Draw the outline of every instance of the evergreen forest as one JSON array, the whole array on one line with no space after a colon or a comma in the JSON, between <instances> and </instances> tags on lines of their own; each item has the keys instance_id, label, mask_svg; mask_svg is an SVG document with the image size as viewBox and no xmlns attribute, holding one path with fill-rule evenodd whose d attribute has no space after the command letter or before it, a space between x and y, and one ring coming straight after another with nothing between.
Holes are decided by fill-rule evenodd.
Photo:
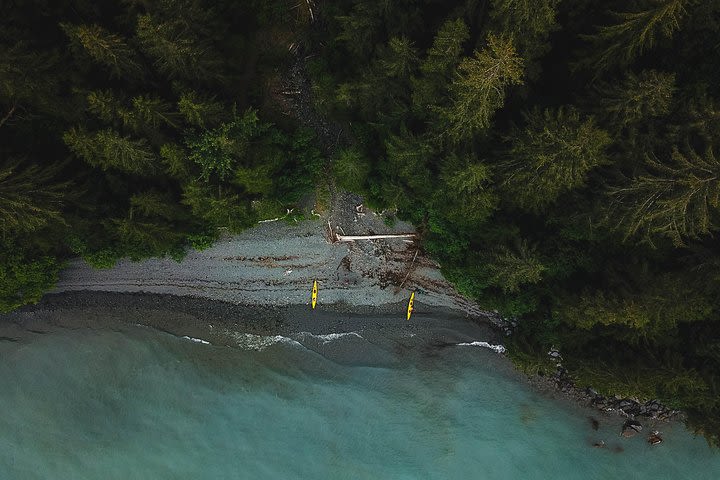
<instances>
[{"instance_id":1,"label":"evergreen forest","mask_svg":"<svg viewBox=\"0 0 720 480\"><path fill-rule=\"evenodd\" d=\"M160 0L4 0L0 46L0 312L36 301L53 285L65 259L79 255L96 267L108 267L122 257L181 256L187 249L210 246L221 228L236 233L263 218L277 217L318 188L329 170L336 187L362 194L373 208L392 210L418 227L424 247L463 294L517 322L509 352L518 366L530 373L550 373L549 348L558 348L575 383L607 393L660 401L687 412L689 426L720 446L720 256L720 62L720 2L711 0ZM341 126L346 135L328 159L318 138L285 114L277 93L281 77L297 54L303 56L316 112Z\"/></svg>"}]
</instances>

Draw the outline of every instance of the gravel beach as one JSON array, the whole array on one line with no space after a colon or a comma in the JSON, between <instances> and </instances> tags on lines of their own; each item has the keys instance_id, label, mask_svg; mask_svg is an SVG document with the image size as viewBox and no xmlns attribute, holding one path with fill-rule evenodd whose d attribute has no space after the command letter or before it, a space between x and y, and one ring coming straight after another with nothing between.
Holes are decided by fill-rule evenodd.
<instances>
[{"instance_id":1,"label":"gravel beach","mask_svg":"<svg viewBox=\"0 0 720 480\"><path fill-rule=\"evenodd\" d=\"M81 260L72 261L63 272L53 293L85 291L126 293L151 293L204 298L242 305L275 307L310 304L312 281L317 280L319 285L318 304L323 307L332 305L350 312L393 311L402 316L411 291L416 291L416 312L439 308L458 310L477 320L494 321L495 317L460 295L443 277L437 264L423 255L416 244L405 239L361 240L353 242L331 242L329 229L347 235L365 235L414 233L412 226L401 221L389 227L379 215L362 207L360 197L342 193L333 204L335 208L323 217L292 223L283 220L263 223L239 235L222 237L213 247L201 252L190 252L181 263L170 259L151 259L140 262L121 261L113 268L105 270L92 269Z\"/></svg>"}]
</instances>

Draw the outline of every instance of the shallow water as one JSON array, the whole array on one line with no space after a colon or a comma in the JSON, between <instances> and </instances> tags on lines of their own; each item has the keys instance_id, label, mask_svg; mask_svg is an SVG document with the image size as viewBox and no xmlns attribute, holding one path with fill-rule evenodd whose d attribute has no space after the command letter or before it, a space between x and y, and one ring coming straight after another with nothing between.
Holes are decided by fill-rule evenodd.
<instances>
[{"instance_id":1,"label":"shallow water","mask_svg":"<svg viewBox=\"0 0 720 480\"><path fill-rule=\"evenodd\" d=\"M63 479L382 479L605 479L617 477L639 479L718 479L720 452L710 450L703 439L691 436L681 425L660 426L666 441L658 447L647 446L643 438L619 439L619 421L601 421L600 431L590 429L589 412L538 396L523 384L494 351L470 345L445 348L431 355L377 348L356 335L317 337L305 333L291 339L243 337L240 348L214 346L138 327L120 331L76 329L35 336L13 343L0 343L0 480ZM603 438L608 448L596 449L590 444ZM332 355L321 356L328 348L332 344Z\"/></svg>"}]
</instances>

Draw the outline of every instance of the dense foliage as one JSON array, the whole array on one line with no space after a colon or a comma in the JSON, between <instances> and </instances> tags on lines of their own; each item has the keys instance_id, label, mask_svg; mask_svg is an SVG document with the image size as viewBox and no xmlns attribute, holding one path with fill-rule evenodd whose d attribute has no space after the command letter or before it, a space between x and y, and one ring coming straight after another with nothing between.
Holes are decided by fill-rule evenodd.
<instances>
[{"instance_id":1,"label":"dense foliage","mask_svg":"<svg viewBox=\"0 0 720 480\"><path fill-rule=\"evenodd\" d=\"M562 0L341 0L324 3L324 23L315 36L320 55L311 62L318 108L352 126L355 145L338 155L334 170L340 182L365 194L378 206L395 208L423 230L426 248L440 260L447 276L465 293L519 321L513 356L529 370L542 370L548 348L557 346L579 383L614 393L661 400L689 411L693 425L718 443L720 408L720 277L720 243L713 237L720 225L720 116L717 107L720 96L720 2L697 0L650 0L598 2Z\"/></svg>"},{"instance_id":2,"label":"dense foliage","mask_svg":"<svg viewBox=\"0 0 720 480\"><path fill-rule=\"evenodd\" d=\"M11 0L4 3L0 43L0 303L0 313L35 300L54 283L64 258L77 253L96 266L111 266L120 257L182 256L187 246L209 246L221 227L235 233L263 217L274 216L311 189L322 160L310 134L282 120L280 101L275 101L279 67L288 62L287 44L307 21L285 2L174 0L155 1L123 0L96 2L84 0Z\"/></svg>"}]
</instances>

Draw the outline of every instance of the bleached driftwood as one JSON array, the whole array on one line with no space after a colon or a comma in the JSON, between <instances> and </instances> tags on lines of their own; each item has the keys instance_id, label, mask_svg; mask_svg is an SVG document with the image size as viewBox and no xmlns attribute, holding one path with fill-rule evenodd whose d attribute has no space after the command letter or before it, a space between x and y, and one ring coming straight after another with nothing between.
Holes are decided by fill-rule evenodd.
<instances>
[{"instance_id":1,"label":"bleached driftwood","mask_svg":"<svg viewBox=\"0 0 720 480\"><path fill-rule=\"evenodd\" d=\"M288 217L292 212L295 208L291 209L286 209L287 211L286 215L283 216L270 219L262 220L258 221L259 224L264 223L275 222Z\"/></svg>"},{"instance_id":2,"label":"bleached driftwood","mask_svg":"<svg viewBox=\"0 0 720 480\"><path fill-rule=\"evenodd\" d=\"M363 240L393 239L402 239L415 238L417 234L396 234L374 235L345 235L335 234L334 237L336 241L343 242L349 242Z\"/></svg>"}]
</instances>

